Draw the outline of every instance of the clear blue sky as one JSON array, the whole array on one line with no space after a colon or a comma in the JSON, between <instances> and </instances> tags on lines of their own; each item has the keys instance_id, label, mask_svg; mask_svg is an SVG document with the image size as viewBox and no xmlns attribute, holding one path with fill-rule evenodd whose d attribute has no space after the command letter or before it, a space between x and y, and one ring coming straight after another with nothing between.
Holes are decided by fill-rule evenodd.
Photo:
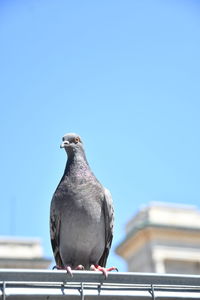
<instances>
[{"instance_id":1,"label":"clear blue sky","mask_svg":"<svg viewBox=\"0 0 200 300\"><path fill-rule=\"evenodd\" d=\"M1 103L0 124L1 147L0 152L1 215L0 222L0 235L8 235L42 237L46 257L52 255L49 238L49 207L52 195L63 173L66 160L65 152L59 149L61 138L66 132L76 132L80 134L84 142L88 160L96 176L112 193L116 212L113 250L124 237L124 225L132 217L142 204L147 204L151 201L161 201L200 205L200 70L200 2L193 0L148 0L74 1L0 0L0 99ZM125 270L124 262L112 253L107 264L118 266L121 271Z\"/></svg>"}]
</instances>

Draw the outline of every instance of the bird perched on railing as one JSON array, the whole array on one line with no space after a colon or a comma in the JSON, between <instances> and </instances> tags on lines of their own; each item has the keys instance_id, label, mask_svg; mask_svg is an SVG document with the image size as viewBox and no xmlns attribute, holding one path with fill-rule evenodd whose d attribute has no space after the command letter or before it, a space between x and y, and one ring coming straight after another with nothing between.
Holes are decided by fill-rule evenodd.
<instances>
[{"instance_id":1,"label":"bird perched on railing","mask_svg":"<svg viewBox=\"0 0 200 300\"><path fill-rule=\"evenodd\" d=\"M72 269L80 270L84 269L89 270L102 271L107 278L107 271L118 270L114 267L105 269L107 259L111 245L113 236L113 226L114 214L112 200L110 192L101 185L94 175L90 168L86 158L81 137L74 133L64 135L61 147L67 151L68 158L64 173L51 201L50 218L50 229L51 241L57 269L64 269L72 275Z\"/></svg>"}]
</instances>

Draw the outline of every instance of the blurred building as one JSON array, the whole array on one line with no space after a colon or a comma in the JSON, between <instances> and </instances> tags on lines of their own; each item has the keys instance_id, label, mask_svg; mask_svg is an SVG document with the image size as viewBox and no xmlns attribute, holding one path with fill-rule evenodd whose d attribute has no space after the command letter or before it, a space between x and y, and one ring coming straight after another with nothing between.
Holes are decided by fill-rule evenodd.
<instances>
[{"instance_id":1,"label":"blurred building","mask_svg":"<svg viewBox=\"0 0 200 300\"><path fill-rule=\"evenodd\" d=\"M177 273L194 274L200 274L200 212L196 207L192 206L168 204L169 203L152 203L152 204L140 210L126 226L126 236L123 242L116 248L116 253L126 260L128 267L128 271L137 272Z\"/></svg>"},{"instance_id":2,"label":"blurred building","mask_svg":"<svg viewBox=\"0 0 200 300\"><path fill-rule=\"evenodd\" d=\"M19 268L42 269L47 269L51 262L51 260L43 257L43 249L41 243L39 239L22 238L12 237L0 237L0 268Z\"/></svg>"}]
</instances>

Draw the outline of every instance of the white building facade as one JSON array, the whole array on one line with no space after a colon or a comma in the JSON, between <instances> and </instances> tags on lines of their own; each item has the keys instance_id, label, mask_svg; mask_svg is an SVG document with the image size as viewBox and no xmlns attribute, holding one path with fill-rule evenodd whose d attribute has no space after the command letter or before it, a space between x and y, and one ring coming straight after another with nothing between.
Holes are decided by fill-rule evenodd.
<instances>
[{"instance_id":1,"label":"white building facade","mask_svg":"<svg viewBox=\"0 0 200 300\"><path fill-rule=\"evenodd\" d=\"M22 268L37 269L47 269L52 261L44 257L43 254L43 250L40 239L12 237L5 237L1 236L0 239L0 268Z\"/></svg>"},{"instance_id":2,"label":"white building facade","mask_svg":"<svg viewBox=\"0 0 200 300\"><path fill-rule=\"evenodd\" d=\"M175 273L186 274L200 274L200 212L196 207L192 206L158 203L152 203L152 204L140 210L137 214L126 226L126 239L117 247L116 252L127 261L128 271L137 272Z\"/></svg>"}]
</instances>

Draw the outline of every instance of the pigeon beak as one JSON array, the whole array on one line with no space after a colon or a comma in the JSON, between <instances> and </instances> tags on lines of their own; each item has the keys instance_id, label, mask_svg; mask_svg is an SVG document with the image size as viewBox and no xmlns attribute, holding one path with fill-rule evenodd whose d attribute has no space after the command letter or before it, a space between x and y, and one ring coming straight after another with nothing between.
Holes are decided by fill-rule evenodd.
<instances>
[{"instance_id":1,"label":"pigeon beak","mask_svg":"<svg viewBox=\"0 0 200 300\"><path fill-rule=\"evenodd\" d=\"M69 145L69 141L64 141L60 146L60 148L64 148Z\"/></svg>"}]
</instances>

